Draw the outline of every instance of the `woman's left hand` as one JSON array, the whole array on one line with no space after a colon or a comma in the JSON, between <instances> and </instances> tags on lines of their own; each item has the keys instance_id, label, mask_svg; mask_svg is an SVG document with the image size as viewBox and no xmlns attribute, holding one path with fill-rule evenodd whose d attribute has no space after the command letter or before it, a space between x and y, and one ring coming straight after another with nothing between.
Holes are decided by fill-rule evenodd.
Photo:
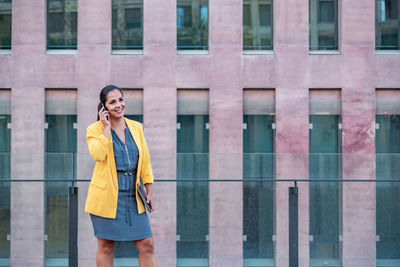
<instances>
[{"instance_id":1,"label":"woman's left hand","mask_svg":"<svg viewBox=\"0 0 400 267\"><path fill-rule=\"evenodd\" d=\"M147 191L146 198L147 202L150 206L152 211L156 210L154 208L154 204L152 190L152 184L145 184L146 190Z\"/></svg>"}]
</instances>

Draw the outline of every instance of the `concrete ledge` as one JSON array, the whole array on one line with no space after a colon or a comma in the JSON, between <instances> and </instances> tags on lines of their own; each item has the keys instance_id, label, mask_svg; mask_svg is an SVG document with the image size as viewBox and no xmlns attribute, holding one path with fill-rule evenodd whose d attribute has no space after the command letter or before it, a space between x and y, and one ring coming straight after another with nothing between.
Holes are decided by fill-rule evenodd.
<instances>
[{"instance_id":1,"label":"concrete ledge","mask_svg":"<svg viewBox=\"0 0 400 267\"><path fill-rule=\"evenodd\" d=\"M0 51L0 55L11 55L12 54L12 50L10 49L1 49Z\"/></svg>"},{"instance_id":2,"label":"concrete ledge","mask_svg":"<svg viewBox=\"0 0 400 267\"><path fill-rule=\"evenodd\" d=\"M341 52L337 50L330 50L332 51L324 50L317 50L315 51L309 51L309 55L341 55Z\"/></svg>"},{"instance_id":3,"label":"concrete ledge","mask_svg":"<svg viewBox=\"0 0 400 267\"><path fill-rule=\"evenodd\" d=\"M59 49L53 49L49 50L46 50L46 55L74 55L78 54L78 50L70 50L64 49L66 50L61 49L57 50Z\"/></svg>"},{"instance_id":4,"label":"concrete ledge","mask_svg":"<svg viewBox=\"0 0 400 267\"><path fill-rule=\"evenodd\" d=\"M375 54L378 55L400 55L400 50L375 50Z\"/></svg>"},{"instance_id":5,"label":"concrete ledge","mask_svg":"<svg viewBox=\"0 0 400 267\"><path fill-rule=\"evenodd\" d=\"M112 50L111 53L113 55L144 55L143 50Z\"/></svg>"},{"instance_id":6,"label":"concrete ledge","mask_svg":"<svg viewBox=\"0 0 400 267\"><path fill-rule=\"evenodd\" d=\"M208 55L209 53L209 51L207 50L177 50L177 55Z\"/></svg>"},{"instance_id":7,"label":"concrete ledge","mask_svg":"<svg viewBox=\"0 0 400 267\"><path fill-rule=\"evenodd\" d=\"M274 51L272 50L243 50L243 55L275 55Z\"/></svg>"}]
</instances>

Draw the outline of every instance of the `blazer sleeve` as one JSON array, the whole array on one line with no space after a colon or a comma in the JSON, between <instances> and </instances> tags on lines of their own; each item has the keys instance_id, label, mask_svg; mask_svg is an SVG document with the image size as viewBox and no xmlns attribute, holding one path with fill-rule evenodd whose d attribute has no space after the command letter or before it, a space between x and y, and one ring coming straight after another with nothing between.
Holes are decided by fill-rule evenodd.
<instances>
[{"instance_id":1,"label":"blazer sleeve","mask_svg":"<svg viewBox=\"0 0 400 267\"><path fill-rule=\"evenodd\" d=\"M87 141L90 155L97 161L104 161L109 150L111 143L109 139L105 137L102 133L99 135L90 127L88 128L87 129Z\"/></svg>"},{"instance_id":2,"label":"blazer sleeve","mask_svg":"<svg viewBox=\"0 0 400 267\"><path fill-rule=\"evenodd\" d=\"M154 182L154 178L151 166L150 157L148 147L144 136L144 132L141 123L139 127L140 130L141 144L143 156L142 161L142 165L140 173L140 177L141 177L144 184L148 184L148 183L152 184Z\"/></svg>"}]
</instances>

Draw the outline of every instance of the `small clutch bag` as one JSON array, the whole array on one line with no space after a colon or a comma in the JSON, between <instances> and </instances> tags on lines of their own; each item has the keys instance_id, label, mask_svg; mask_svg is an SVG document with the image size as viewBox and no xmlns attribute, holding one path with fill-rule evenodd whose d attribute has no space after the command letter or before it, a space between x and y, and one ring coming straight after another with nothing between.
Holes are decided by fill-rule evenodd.
<instances>
[{"instance_id":1,"label":"small clutch bag","mask_svg":"<svg viewBox=\"0 0 400 267\"><path fill-rule=\"evenodd\" d=\"M138 193L140 198L144 205L147 211L150 213L152 212L151 208L148 202L147 201L146 196L147 192L146 194L146 189L143 187L145 186L139 185L137 188Z\"/></svg>"}]
</instances>

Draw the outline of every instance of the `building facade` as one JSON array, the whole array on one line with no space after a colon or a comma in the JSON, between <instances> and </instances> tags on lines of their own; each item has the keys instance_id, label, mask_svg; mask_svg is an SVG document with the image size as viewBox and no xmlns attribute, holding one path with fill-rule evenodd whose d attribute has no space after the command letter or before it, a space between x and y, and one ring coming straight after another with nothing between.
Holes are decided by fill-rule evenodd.
<instances>
[{"instance_id":1,"label":"building facade","mask_svg":"<svg viewBox=\"0 0 400 267\"><path fill-rule=\"evenodd\" d=\"M108 83L124 88L128 116L143 123L156 181L154 188L156 211L150 216L159 267L185 266L238 267L266 266L289 267L289 202L288 187L293 186L291 179L298 179L298 213L299 267L336 266L353 267L400 266L400 193L400 123L400 4L398 0L165 0L161 1L149 0L42 0L38 1L0 0L0 172L1 176L0 217L0 266L68 266L68 188L73 180L78 180L78 266L95 266L96 242L89 217L83 210L89 183L81 180L90 179L94 161L89 155L86 140L86 127L96 120L99 91ZM137 266L137 255L132 244L118 243L115 249L115 266Z\"/></svg>"}]
</instances>

